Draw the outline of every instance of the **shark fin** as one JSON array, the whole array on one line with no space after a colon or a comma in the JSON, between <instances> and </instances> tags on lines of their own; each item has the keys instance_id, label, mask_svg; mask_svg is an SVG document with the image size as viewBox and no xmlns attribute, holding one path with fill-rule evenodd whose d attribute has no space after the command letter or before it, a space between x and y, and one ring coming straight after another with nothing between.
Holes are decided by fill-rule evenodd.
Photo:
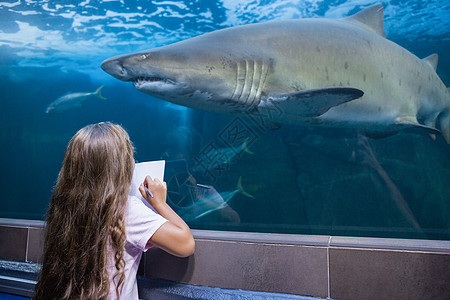
<instances>
[{"instance_id":1,"label":"shark fin","mask_svg":"<svg viewBox=\"0 0 450 300\"><path fill-rule=\"evenodd\" d=\"M363 96L364 92L358 89L349 87L330 87L328 88L305 90L288 94L281 95L277 97L272 97L271 99L277 107L285 112L293 113L301 117L316 117L323 114L333 107L359 98Z\"/></svg>"},{"instance_id":2,"label":"shark fin","mask_svg":"<svg viewBox=\"0 0 450 300\"><path fill-rule=\"evenodd\" d=\"M437 70L438 60L438 54L434 53L427 57L422 59L425 62L433 68L435 72Z\"/></svg>"},{"instance_id":3,"label":"shark fin","mask_svg":"<svg viewBox=\"0 0 450 300\"><path fill-rule=\"evenodd\" d=\"M104 100L108 99L104 97L101 95L101 89L105 86L103 85L99 87L94 93L94 95L103 100Z\"/></svg>"},{"instance_id":4,"label":"shark fin","mask_svg":"<svg viewBox=\"0 0 450 300\"><path fill-rule=\"evenodd\" d=\"M357 24L384 37L386 37L383 24L384 20L383 8L382 4L376 4L365 9L353 15L344 19Z\"/></svg>"},{"instance_id":5,"label":"shark fin","mask_svg":"<svg viewBox=\"0 0 450 300\"><path fill-rule=\"evenodd\" d=\"M398 130L382 130L384 131L378 130L371 130L368 129L364 130L364 135L372 139L380 139L390 137L398 133Z\"/></svg>"},{"instance_id":6,"label":"shark fin","mask_svg":"<svg viewBox=\"0 0 450 300\"><path fill-rule=\"evenodd\" d=\"M418 123L416 119L414 118L410 118L402 117L397 119L395 123L401 130L408 132L427 133L433 135L437 134L441 134L441 131L433 127L425 125Z\"/></svg>"}]
</instances>

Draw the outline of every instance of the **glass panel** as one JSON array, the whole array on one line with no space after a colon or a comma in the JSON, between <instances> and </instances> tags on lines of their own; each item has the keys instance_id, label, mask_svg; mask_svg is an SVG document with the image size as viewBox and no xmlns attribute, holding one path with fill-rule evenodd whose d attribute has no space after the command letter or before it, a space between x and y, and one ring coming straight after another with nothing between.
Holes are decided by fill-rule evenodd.
<instances>
[{"instance_id":1,"label":"glass panel","mask_svg":"<svg viewBox=\"0 0 450 300\"><path fill-rule=\"evenodd\" d=\"M290 125L240 114L218 114L173 104L137 91L132 84L119 81L101 70L100 65L103 60L113 56L165 45L207 32L232 26L271 20L315 17L340 18L355 13L364 7L349 1L262 1L245 3L230 1L86 1L81 3L68 1L9 1L0 3L0 103L1 189L0 218L44 219L52 189L59 171L66 145L76 131L87 124L108 120L122 125L128 130L137 150L136 161L163 159L167 160L165 180L168 184L168 201L192 228L222 230L314 234L439 239L450 239L450 157L449 146L441 135L435 136L405 130L392 136L389 130L368 134L363 130ZM385 5L385 28L388 38L422 58L436 52L442 56L437 73L447 86L450 82L450 41L448 37L449 20L444 5L414 1L401 3L387 1ZM77 99L64 106L54 102L65 94Z\"/></svg>"}]
</instances>

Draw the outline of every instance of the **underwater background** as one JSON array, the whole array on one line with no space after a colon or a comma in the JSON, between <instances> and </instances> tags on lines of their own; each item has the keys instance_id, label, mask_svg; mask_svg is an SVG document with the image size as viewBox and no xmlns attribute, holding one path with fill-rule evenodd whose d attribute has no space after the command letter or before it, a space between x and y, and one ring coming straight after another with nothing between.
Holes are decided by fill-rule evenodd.
<instances>
[{"instance_id":1,"label":"underwater background","mask_svg":"<svg viewBox=\"0 0 450 300\"><path fill-rule=\"evenodd\" d=\"M402 133L386 138L370 139L353 130L344 130L283 125L275 130L241 117L214 114L175 105L139 92L129 83L121 82L101 70L100 63L109 57L164 45L222 28L271 20L318 17L335 18L345 17L373 4L383 3L385 15L385 31L388 38L422 58L434 53L439 53L438 76L450 87L450 2L446 0L425 1L309 0L239 1L235 0L145 1L110 0L106 1L0 1L0 218L43 219L62 161L66 145L76 131L87 124L104 121L112 121L126 127L136 148L136 161L166 159L165 180L168 184L168 201L192 228L219 230L435 239L450 239L450 146L439 136L434 140L427 135ZM102 86L100 98L90 94L80 105L67 107L63 110L48 110L49 104L67 93L92 93Z\"/></svg>"}]
</instances>

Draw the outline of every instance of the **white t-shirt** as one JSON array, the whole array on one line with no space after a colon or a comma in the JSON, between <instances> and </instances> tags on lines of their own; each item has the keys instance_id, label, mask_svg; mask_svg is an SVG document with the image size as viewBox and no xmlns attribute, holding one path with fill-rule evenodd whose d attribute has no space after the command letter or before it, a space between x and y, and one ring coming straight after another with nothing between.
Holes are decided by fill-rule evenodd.
<instances>
[{"instance_id":1,"label":"white t-shirt","mask_svg":"<svg viewBox=\"0 0 450 300\"><path fill-rule=\"evenodd\" d=\"M143 252L147 251L152 245L147 243L153 235L167 220L163 217L155 212L151 206L146 202L144 203L141 199L134 196L129 196L128 199L126 217L126 242L124 254L125 266L125 278L120 299L131 300L138 299L137 278L136 276L140 261ZM114 263L113 255L109 256L108 268L110 279L110 289L108 297L109 300L117 299L115 287L113 280L116 270Z\"/></svg>"}]
</instances>

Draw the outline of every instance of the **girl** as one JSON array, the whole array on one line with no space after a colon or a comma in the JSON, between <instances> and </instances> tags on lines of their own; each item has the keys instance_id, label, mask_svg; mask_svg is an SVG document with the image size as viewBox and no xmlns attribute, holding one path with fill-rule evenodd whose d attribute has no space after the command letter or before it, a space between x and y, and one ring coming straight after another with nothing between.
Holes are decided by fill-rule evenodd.
<instances>
[{"instance_id":1,"label":"girl","mask_svg":"<svg viewBox=\"0 0 450 300\"><path fill-rule=\"evenodd\" d=\"M97 123L80 129L71 140L66 150L61 170L51 198L48 212L42 271L35 292L35 299L138 299L136 274L142 252L154 245L176 256L185 257L194 253L195 244L190 229L186 224L166 203L167 188L165 183L147 177L139 189L143 196L159 214L155 213L136 197L128 196L134 167L133 148L128 135L122 127L108 122ZM152 197L145 191L145 187L151 191Z\"/></svg>"}]
</instances>

